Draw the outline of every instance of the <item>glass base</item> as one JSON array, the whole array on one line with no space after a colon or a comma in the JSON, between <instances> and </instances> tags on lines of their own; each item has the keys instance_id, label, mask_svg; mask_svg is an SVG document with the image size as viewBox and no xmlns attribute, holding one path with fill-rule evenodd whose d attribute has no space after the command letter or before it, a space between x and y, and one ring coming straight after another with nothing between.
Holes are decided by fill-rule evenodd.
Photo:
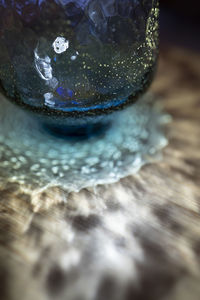
<instances>
[{"instance_id":1,"label":"glass base","mask_svg":"<svg viewBox=\"0 0 200 300\"><path fill-rule=\"evenodd\" d=\"M101 126L101 122L97 124L99 134L94 134L97 128L94 127L82 128L78 135L75 127L70 133L57 128L47 128L43 126L28 114L19 108L7 101L1 95L0 128L0 182L17 182L25 189L33 192L43 190L48 187L58 186L67 191L78 191L83 188L94 186L100 184L106 184L118 181L121 178L136 172L145 164L159 158L160 149L167 145L167 140L164 134L164 124L169 121L169 116L163 113L156 103L155 97L147 94L142 97L133 105L121 111L117 111L109 116L110 125ZM76 130L76 139L69 137L73 137Z\"/></svg>"}]
</instances>

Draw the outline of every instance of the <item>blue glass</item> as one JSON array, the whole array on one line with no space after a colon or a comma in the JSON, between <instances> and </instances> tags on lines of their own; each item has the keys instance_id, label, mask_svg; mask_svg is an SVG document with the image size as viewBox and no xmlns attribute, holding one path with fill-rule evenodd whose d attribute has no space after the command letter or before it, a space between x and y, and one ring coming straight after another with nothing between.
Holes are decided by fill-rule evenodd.
<instances>
[{"instance_id":1,"label":"blue glass","mask_svg":"<svg viewBox=\"0 0 200 300\"><path fill-rule=\"evenodd\" d=\"M144 92L151 82L154 73L158 51L158 0L31 0L27 1L17 0L0 0L0 82L3 93L12 101L30 111L36 113L43 122L57 126L69 125L74 126L102 122L102 116L106 119L108 114L136 101L140 94Z\"/></svg>"},{"instance_id":2,"label":"blue glass","mask_svg":"<svg viewBox=\"0 0 200 300\"><path fill-rule=\"evenodd\" d=\"M83 188L116 181L139 170L141 166L155 158L158 151L166 145L167 141L163 134L163 127L168 118L154 105L155 99L144 93L154 76L158 52L158 0L15 0L0 0L0 87L5 97L0 94L0 182L16 182L35 194L47 188L59 186L68 191L78 191Z\"/></svg>"}]
</instances>

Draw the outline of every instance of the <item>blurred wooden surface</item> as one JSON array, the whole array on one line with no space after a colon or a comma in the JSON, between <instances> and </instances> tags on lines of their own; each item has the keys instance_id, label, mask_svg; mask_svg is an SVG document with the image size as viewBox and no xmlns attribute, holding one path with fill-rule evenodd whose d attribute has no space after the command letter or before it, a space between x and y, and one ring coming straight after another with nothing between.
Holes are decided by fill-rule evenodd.
<instances>
[{"instance_id":1,"label":"blurred wooden surface","mask_svg":"<svg viewBox=\"0 0 200 300\"><path fill-rule=\"evenodd\" d=\"M30 300L63 299L67 300L102 299L146 300L171 299L192 300L199 299L200 291L199 283L200 277L200 87L200 54L175 47L162 47L158 73L151 89L161 98L166 111L172 115L173 119L169 126L169 144L163 152L163 160L158 163L146 166L136 175L127 177L118 183L107 186L100 186L95 190L84 190L77 194L64 195L60 190L51 190L37 198L23 193L17 184L0 185L0 300ZM66 197L66 203L61 200Z\"/></svg>"}]
</instances>

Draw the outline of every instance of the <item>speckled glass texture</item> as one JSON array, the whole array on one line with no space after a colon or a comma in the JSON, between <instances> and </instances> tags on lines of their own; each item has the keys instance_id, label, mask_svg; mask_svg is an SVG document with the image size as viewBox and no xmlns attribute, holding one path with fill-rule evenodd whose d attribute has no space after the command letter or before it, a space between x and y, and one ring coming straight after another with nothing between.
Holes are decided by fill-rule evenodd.
<instances>
[{"instance_id":1,"label":"speckled glass texture","mask_svg":"<svg viewBox=\"0 0 200 300\"><path fill-rule=\"evenodd\" d=\"M61 112L73 112L84 113L89 111L102 112L131 102L150 84L155 67L158 50L158 0L152 0L36 0L25 1L19 0L0 0L0 85L4 94L14 102L36 112L52 113Z\"/></svg>"}]
</instances>

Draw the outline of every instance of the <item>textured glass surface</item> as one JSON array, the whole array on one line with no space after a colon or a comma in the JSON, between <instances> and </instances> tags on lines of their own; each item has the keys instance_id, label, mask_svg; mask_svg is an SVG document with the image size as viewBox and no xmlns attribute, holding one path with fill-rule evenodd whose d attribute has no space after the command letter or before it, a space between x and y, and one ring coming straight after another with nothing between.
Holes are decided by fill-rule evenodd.
<instances>
[{"instance_id":1,"label":"textured glass surface","mask_svg":"<svg viewBox=\"0 0 200 300\"><path fill-rule=\"evenodd\" d=\"M33 110L47 112L59 111L68 112L85 112L113 108L132 101L147 87L151 80L157 56L158 30L158 0L43 0L34 0L30 1L20 0L0 0L0 80L2 89L7 96L15 102Z\"/></svg>"}]
</instances>

